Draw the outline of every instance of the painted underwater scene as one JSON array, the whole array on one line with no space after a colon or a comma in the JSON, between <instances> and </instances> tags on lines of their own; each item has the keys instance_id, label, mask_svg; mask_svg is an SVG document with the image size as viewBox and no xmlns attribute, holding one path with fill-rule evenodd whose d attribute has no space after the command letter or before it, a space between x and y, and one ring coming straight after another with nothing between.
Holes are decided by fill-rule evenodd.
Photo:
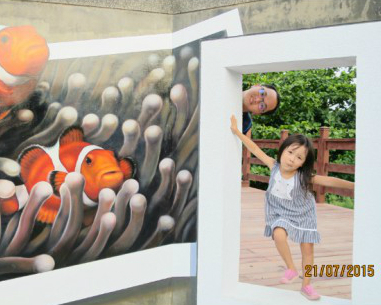
<instances>
[{"instance_id":1,"label":"painted underwater scene","mask_svg":"<svg viewBox=\"0 0 381 305\"><path fill-rule=\"evenodd\" d=\"M11 34L0 31L0 41L4 43L13 42L7 55L11 60L0 61L0 204L1 210L0 276L2 280L25 274L41 272L172 243L196 242L198 167L198 140L199 40L176 49L60 60L48 60L48 48L36 34L36 42L23 38L23 27L13 27L22 33ZM12 34L21 36L12 40Z\"/></svg>"}]
</instances>

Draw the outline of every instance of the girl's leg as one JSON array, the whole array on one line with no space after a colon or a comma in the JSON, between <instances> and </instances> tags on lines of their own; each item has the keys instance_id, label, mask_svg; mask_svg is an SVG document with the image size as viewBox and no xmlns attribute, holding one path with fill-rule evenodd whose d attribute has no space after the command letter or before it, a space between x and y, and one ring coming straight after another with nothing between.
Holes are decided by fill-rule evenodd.
<instances>
[{"instance_id":1,"label":"girl's leg","mask_svg":"<svg viewBox=\"0 0 381 305\"><path fill-rule=\"evenodd\" d=\"M301 292L307 299L312 300L316 300L320 299L320 296L310 284L310 279L311 278L303 276L305 275L306 268L305 270L306 265L312 265L313 263L313 256L314 244L312 243L301 243L300 247L301 247L302 258L303 278Z\"/></svg>"},{"instance_id":2,"label":"girl's leg","mask_svg":"<svg viewBox=\"0 0 381 305\"><path fill-rule=\"evenodd\" d=\"M287 268L296 271L296 268L293 261L290 250L287 240L287 235L286 230L280 227L276 227L273 232L273 236L277 250L283 259L286 264Z\"/></svg>"},{"instance_id":3,"label":"girl's leg","mask_svg":"<svg viewBox=\"0 0 381 305\"><path fill-rule=\"evenodd\" d=\"M302 262L303 278L302 287L306 287L305 286L310 284L310 279L309 277L305 277L304 275L306 271L306 265L313 265L314 248L314 244L312 243L301 243L300 245L302 256Z\"/></svg>"}]
</instances>

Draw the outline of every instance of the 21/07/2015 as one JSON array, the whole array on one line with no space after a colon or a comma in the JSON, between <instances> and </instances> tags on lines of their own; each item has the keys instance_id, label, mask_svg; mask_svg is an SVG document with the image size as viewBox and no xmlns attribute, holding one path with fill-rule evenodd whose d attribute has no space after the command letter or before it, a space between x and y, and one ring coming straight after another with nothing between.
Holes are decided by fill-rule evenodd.
<instances>
[{"instance_id":1,"label":"21/07/2015","mask_svg":"<svg viewBox=\"0 0 381 305\"><path fill-rule=\"evenodd\" d=\"M327 265L306 265L305 270L305 277L324 277L322 276L331 277L374 277L374 265Z\"/></svg>"}]
</instances>

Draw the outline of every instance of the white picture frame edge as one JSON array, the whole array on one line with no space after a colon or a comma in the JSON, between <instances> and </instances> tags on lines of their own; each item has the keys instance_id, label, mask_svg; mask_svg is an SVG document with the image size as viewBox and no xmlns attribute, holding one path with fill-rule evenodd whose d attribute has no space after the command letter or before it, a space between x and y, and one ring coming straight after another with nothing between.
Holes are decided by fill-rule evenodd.
<instances>
[{"instance_id":1,"label":"white picture frame edge","mask_svg":"<svg viewBox=\"0 0 381 305\"><path fill-rule=\"evenodd\" d=\"M248 73L295 70L357 65L356 148L356 173L353 260L353 264L367 265L372 263L375 267L375 276L353 278L352 293L352 300L347 300L323 296L319 304L378 304L381 297L381 254L381 246L379 242L381 234L380 216L381 212L379 179L381 147L380 141L376 141L376 131L381 131L381 91L379 87L381 80L381 61L377 60L381 53L381 22L365 23L237 37L201 42L201 93L200 136L200 179L199 196L197 305L295 304L311 304L297 292L247 284L239 282L240 221L241 171L241 141L230 132L230 117L233 113L237 118L240 127L242 118L242 74Z\"/></svg>"}]
</instances>

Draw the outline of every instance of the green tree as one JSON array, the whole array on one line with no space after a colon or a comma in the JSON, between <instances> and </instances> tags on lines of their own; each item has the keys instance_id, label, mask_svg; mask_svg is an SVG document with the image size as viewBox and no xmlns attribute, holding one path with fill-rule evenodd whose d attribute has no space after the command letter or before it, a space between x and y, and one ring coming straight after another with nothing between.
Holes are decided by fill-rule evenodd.
<instances>
[{"instance_id":1,"label":"green tree","mask_svg":"<svg viewBox=\"0 0 381 305\"><path fill-rule=\"evenodd\" d=\"M255 84L273 84L277 88L282 100L280 107L277 112L269 116L261 116L255 117L255 124L253 132L261 125L268 127L290 129L290 131L304 133L311 136L318 136L320 126L329 126L335 132L331 135L341 138L348 137L353 137L355 133L355 116L356 86L355 82L356 74L356 69L352 67L340 69L340 68L279 72L262 73L243 75L243 91ZM336 130L340 130L339 134L335 134Z\"/></svg>"}]
</instances>

